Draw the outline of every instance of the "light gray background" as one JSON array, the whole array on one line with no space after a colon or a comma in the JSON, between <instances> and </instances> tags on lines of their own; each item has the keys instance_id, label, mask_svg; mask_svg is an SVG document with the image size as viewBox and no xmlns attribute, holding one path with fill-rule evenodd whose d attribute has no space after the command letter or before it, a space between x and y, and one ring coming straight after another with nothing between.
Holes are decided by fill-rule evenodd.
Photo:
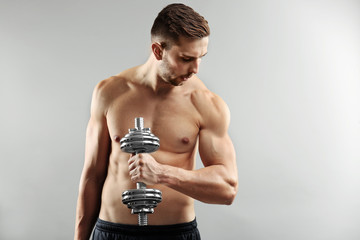
<instances>
[{"instance_id":1,"label":"light gray background","mask_svg":"<svg viewBox=\"0 0 360 240\"><path fill-rule=\"evenodd\" d=\"M260 240L264 239L293 240L345 240L360 239L360 5L359 1L309 1L216 1L202 0L198 1L185 1L208 19L212 32L208 54L201 64L199 76L211 90L220 95L229 105L232 115L230 133L236 148L239 171L239 192L232 206L209 205L197 202L197 217L204 240L231 239ZM149 55L149 30L158 12L171 1L87 1L83 0L63 1L34 1L0 0L0 7L0 148L0 239L72 239L78 184L83 163L85 130L89 115L91 93L96 83L129 67L143 63Z\"/></svg>"}]
</instances>

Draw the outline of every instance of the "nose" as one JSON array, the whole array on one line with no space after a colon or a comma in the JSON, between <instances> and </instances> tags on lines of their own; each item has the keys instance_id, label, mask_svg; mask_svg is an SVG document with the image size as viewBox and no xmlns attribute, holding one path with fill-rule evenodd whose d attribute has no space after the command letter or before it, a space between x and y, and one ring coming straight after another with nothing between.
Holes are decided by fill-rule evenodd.
<instances>
[{"instance_id":1,"label":"nose","mask_svg":"<svg viewBox=\"0 0 360 240\"><path fill-rule=\"evenodd\" d=\"M190 67L190 71L188 71L194 74L197 74L199 70L199 64L200 66L201 59L200 58L193 61L192 62Z\"/></svg>"}]
</instances>

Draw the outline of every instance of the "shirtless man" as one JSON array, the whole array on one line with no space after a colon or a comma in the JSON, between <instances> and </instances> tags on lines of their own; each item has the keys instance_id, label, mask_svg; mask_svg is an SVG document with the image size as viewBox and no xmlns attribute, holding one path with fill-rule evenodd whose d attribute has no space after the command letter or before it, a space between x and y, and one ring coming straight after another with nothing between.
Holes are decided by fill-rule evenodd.
<instances>
[{"instance_id":1,"label":"shirtless man","mask_svg":"<svg viewBox=\"0 0 360 240\"><path fill-rule=\"evenodd\" d=\"M86 140L85 161L80 183L76 218L75 239L89 239L95 223L94 239L123 239L122 236L133 237L125 239L201 239L195 221L194 199L210 204L231 204L237 192L238 177L234 147L228 133L230 115L228 107L220 97L209 91L196 75L202 57L206 55L210 31L206 20L192 9L182 4L171 4L161 11L155 21L151 31L151 55L145 64L124 71L117 75L102 81L96 86L92 96L91 115L87 129ZM132 215L130 210L122 202L122 191L136 188L135 182L144 182L151 188L162 190L163 201L157 206L154 214L148 215L149 226L137 226L137 215ZM136 117L143 117L145 125L160 139L160 149L150 154L140 154L133 156L120 150L120 139L132 128ZM202 169L195 170L197 148L204 166Z\"/></svg>"}]
</instances>

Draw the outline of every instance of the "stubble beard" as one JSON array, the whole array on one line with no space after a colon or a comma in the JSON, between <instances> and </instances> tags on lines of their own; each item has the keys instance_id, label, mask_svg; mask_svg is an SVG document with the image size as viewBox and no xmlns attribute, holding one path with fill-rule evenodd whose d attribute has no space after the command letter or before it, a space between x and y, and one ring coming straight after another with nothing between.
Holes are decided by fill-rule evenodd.
<instances>
[{"instance_id":1,"label":"stubble beard","mask_svg":"<svg viewBox=\"0 0 360 240\"><path fill-rule=\"evenodd\" d=\"M179 86L183 85L183 83L180 79L180 77L174 77L175 75L173 71L171 71L170 65L167 59L165 59L164 58L163 63L160 68L161 76L161 77L164 81L169 83L174 86Z\"/></svg>"}]
</instances>

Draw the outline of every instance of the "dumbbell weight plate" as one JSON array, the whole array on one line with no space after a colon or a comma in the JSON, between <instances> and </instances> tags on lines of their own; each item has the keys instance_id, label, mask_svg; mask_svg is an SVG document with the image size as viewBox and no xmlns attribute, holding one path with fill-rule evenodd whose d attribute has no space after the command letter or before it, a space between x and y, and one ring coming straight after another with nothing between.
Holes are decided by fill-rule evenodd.
<instances>
[{"instance_id":1,"label":"dumbbell weight plate","mask_svg":"<svg viewBox=\"0 0 360 240\"><path fill-rule=\"evenodd\" d=\"M140 140L142 141L137 141L125 142L121 143L121 147L122 151L129 153L145 153L143 152L150 153L156 151L159 147L159 143L154 141L144 140Z\"/></svg>"},{"instance_id":2,"label":"dumbbell weight plate","mask_svg":"<svg viewBox=\"0 0 360 240\"><path fill-rule=\"evenodd\" d=\"M154 189L133 189L125 191L124 191L122 195L123 203L126 204L130 202L137 201L153 200L154 201L161 202L162 198L162 194L160 190Z\"/></svg>"}]
</instances>

